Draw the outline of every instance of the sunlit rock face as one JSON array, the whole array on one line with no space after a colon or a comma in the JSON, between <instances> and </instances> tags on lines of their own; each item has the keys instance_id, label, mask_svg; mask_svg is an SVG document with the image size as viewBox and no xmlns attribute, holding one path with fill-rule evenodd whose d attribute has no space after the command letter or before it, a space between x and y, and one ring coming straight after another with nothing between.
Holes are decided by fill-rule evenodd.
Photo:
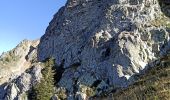
<instances>
[{"instance_id":1,"label":"sunlit rock face","mask_svg":"<svg viewBox=\"0 0 170 100\"><path fill-rule=\"evenodd\" d=\"M96 94L100 94L102 90L103 91L108 91L113 87L126 87L131 80L131 76L143 70L153 61L159 57L160 51L166 53L165 47L167 46L169 39L169 20L161 11L161 9L157 0L68 0L65 6L60 9L54 16L47 29L45 35L42 36L40 42L38 49L38 57L39 61L43 61L48 58L53 57L55 58L56 65L62 70L58 79L58 83L59 87L62 87L68 91L67 94L72 99L73 94L78 97L84 97L81 95L88 94L82 91L82 86L89 87L95 87L97 91Z\"/></svg>"},{"instance_id":2,"label":"sunlit rock face","mask_svg":"<svg viewBox=\"0 0 170 100\"><path fill-rule=\"evenodd\" d=\"M27 69L31 67L31 64L37 61L37 47L39 43L39 40L29 41L31 40L24 40L13 49L12 50L2 54L0 57L0 85L2 85L2 84L19 76Z\"/></svg>"},{"instance_id":3,"label":"sunlit rock face","mask_svg":"<svg viewBox=\"0 0 170 100\"><path fill-rule=\"evenodd\" d=\"M12 50L2 54L0 57L0 100L26 100L27 96L26 92L31 89L31 87L35 85L38 81L39 83L42 77L41 73L41 69L43 68L42 64L39 62L37 62L37 45L39 44L39 40L29 41L31 40L24 40L13 49ZM25 99L24 98L25 96Z\"/></svg>"}]
</instances>

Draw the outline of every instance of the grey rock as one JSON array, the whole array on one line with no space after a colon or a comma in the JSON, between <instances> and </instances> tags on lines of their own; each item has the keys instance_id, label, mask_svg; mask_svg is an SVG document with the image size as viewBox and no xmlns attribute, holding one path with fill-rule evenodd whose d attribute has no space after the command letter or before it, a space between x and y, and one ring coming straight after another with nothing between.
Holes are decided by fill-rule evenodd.
<instances>
[{"instance_id":1,"label":"grey rock","mask_svg":"<svg viewBox=\"0 0 170 100\"><path fill-rule=\"evenodd\" d=\"M53 100L59 100L58 97L54 96L50 99Z\"/></svg>"},{"instance_id":2,"label":"grey rock","mask_svg":"<svg viewBox=\"0 0 170 100\"><path fill-rule=\"evenodd\" d=\"M6 95L5 100L16 100L16 98L19 92L20 92L17 86L15 85L17 84L12 83L12 84L8 86L7 91L8 94Z\"/></svg>"},{"instance_id":3,"label":"grey rock","mask_svg":"<svg viewBox=\"0 0 170 100\"><path fill-rule=\"evenodd\" d=\"M140 72L145 69L148 64L158 58L159 52L164 51L168 51L160 47L169 41L169 34L167 30L165 25L160 26L162 27L157 27L152 23L159 18L162 17L162 13L159 4L157 0L91 0L68 0L65 6L60 9L54 16L54 17L47 28L46 33L41 37L39 46L38 47L38 60L43 61L47 58L54 57L57 66L62 66L65 70L62 74L62 76L58 83L59 87L63 87L68 90L68 98L74 98L77 91L80 97L82 92L77 89L81 85L90 86L94 86L95 81L100 80L104 83L109 87L126 87L129 83L133 83L130 78L135 74ZM73 69L73 65L77 65L76 68Z\"/></svg>"},{"instance_id":4,"label":"grey rock","mask_svg":"<svg viewBox=\"0 0 170 100\"><path fill-rule=\"evenodd\" d=\"M5 98L5 100L17 100L21 99L22 100L23 96L23 95L27 95L25 93L29 90L30 90L32 86L33 86L37 83L41 81L40 80L42 77L41 72L42 66L40 66L40 62L39 64L36 64L36 66L32 66L34 67L27 72L24 72L22 75L8 83L6 86L8 88L4 88L5 93L0 98ZM27 97L28 96L23 97L26 99Z\"/></svg>"}]
</instances>

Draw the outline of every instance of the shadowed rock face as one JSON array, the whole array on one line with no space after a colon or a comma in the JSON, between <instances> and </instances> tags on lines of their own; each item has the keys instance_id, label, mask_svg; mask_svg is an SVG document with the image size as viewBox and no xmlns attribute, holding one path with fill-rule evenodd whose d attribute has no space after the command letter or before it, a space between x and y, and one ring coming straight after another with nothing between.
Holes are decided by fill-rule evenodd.
<instances>
[{"instance_id":1,"label":"shadowed rock face","mask_svg":"<svg viewBox=\"0 0 170 100\"><path fill-rule=\"evenodd\" d=\"M62 73L62 77L58 84L60 87L64 87L67 91L68 95L72 96L74 95L78 97L83 94L74 94L79 92L83 93L81 89L81 84L87 87L91 87L98 80L102 81L96 87L97 93L107 90L112 87L124 87L128 85L131 77L133 75L140 72L142 70L152 61L159 57L159 53L162 49L161 47L169 40L168 25L168 17L163 24L158 25L157 20L164 18L157 0L68 0L66 5L59 10L54 16L47 29L45 35L42 36L40 42L38 49L38 58L40 62L50 57L54 57L57 65L60 66L64 59L63 68L66 70Z\"/></svg>"},{"instance_id":2,"label":"shadowed rock face","mask_svg":"<svg viewBox=\"0 0 170 100\"><path fill-rule=\"evenodd\" d=\"M161 7L162 12L167 16L170 17L170 0L158 0Z\"/></svg>"},{"instance_id":3,"label":"shadowed rock face","mask_svg":"<svg viewBox=\"0 0 170 100\"><path fill-rule=\"evenodd\" d=\"M170 0L159 0L159 2L161 2L165 4L170 4Z\"/></svg>"}]
</instances>

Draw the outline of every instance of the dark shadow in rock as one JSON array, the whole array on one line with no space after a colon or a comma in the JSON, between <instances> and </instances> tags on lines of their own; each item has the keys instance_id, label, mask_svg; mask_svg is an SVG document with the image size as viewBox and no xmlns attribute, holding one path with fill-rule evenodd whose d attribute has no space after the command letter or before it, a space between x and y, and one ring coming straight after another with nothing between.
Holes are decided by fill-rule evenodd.
<instances>
[{"instance_id":1,"label":"dark shadow in rock","mask_svg":"<svg viewBox=\"0 0 170 100\"><path fill-rule=\"evenodd\" d=\"M37 48L34 47L32 46L31 45L28 53L25 58L27 60L30 58L28 57L33 50Z\"/></svg>"},{"instance_id":2,"label":"dark shadow in rock","mask_svg":"<svg viewBox=\"0 0 170 100\"><path fill-rule=\"evenodd\" d=\"M55 85L57 85L57 84L60 80L61 79L63 74L65 70L64 68L64 64L65 60L63 60L61 64L62 65L56 66L54 67L55 73L54 77L55 81Z\"/></svg>"},{"instance_id":3,"label":"dark shadow in rock","mask_svg":"<svg viewBox=\"0 0 170 100\"><path fill-rule=\"evenodd\" d=\"M65 68L67 69L72 68L76 70L80 65L81 67L81 61L79 62L73 63L72 66L71 64L69 68Z\"/></svg>"},{"instance_id":4,"label":"dark shadow in rock","mask_svg":"<svg viewBox=\"0 0 170 100\"><path fill-rule=\"evenodd\" d=\"M91 88L94 87L96 88L102 81L103 80L97 80L92 84Z\"/></svg>"},{"instance_id":5,"label":"dark shadow in rock","mask_svg":"<svg viewBox=\"0 0 170 100\"><path fill-rule=\"evenodd\" d=\"M170 0L158 0L159 4L161 8L161 11L168 17L170 17Z\"/></svg>"}]
</instances>

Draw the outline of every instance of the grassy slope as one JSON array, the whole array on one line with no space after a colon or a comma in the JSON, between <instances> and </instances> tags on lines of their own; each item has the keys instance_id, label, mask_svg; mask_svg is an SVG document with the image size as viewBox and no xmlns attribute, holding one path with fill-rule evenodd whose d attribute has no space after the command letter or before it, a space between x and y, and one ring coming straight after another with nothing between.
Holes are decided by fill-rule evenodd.
<instances>
[{"instance_id":1,"label":"grassy slope","mask_svg":"<svg viewBox=\"0 0 170 100\"><path fill-rule=\"evenodd\" d=\"M170 66L160 66L151 70L146 74L144 75L136 82L127 89L118 92L111 95L116 99L121 100L153 100L170 100Z\"/></svg>"}]
</instances>

